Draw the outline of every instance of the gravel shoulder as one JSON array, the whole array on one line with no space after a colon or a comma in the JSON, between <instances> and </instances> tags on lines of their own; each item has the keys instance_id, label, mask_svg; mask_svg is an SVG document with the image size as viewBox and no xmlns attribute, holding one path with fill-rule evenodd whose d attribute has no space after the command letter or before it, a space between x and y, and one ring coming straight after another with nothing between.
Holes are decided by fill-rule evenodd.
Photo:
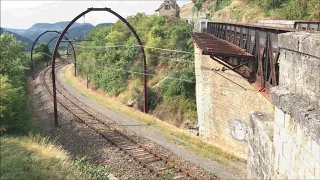
<instances>
[{"instance_id":1,"label":"gravel shoulder","mask_svg":"<svg viewBox=\"0 0 320 180\"><path fill-rule=\"evenodd\" d=\"M95 100L81 93L66 82L62 80L61 73L61 68L57 74L57 78L59 82L69 93L94 110L103 116L121 126L122 129L128 133L135 134L137 138L141 137L147 139L144 143L148 143L150 147L167 153L169 157L175 157L175 161L180 161L181 166L186 166L190 167L194 164L196 169L199 171L206 171L211 173L223 179L246 179L246 167L244 163L234 163L227 165L205 159L188 150L183 147L167 140L172 139L178 142L184 143L188 144L188 143L176 137L166 133L139 120L131 117L130 115L117 112L111 110L102 105ZM60 126L64 128L64 125ZM62 118L59 119L62 121Z\"/></svg>"}]
</instances>

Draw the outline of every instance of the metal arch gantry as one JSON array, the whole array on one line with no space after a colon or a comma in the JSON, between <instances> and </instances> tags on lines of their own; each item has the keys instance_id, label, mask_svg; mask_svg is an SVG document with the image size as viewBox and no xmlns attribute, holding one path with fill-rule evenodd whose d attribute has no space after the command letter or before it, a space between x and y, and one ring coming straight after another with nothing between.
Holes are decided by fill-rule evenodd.
<instances>
[{"instance_id":1,"label":"metal arch gantry","mask_svg":"<svg viewBox=\"0 0 320 180\"><path fill-rule=\"evenodd\" d=\"M61 35L62 34L58 31L54 30L48 30L44 32L39 35L34 42L32 46L31 53L31 69L33 80L35 79L34 73L34 69L33 56L33 51L35 44L41 36L45 35L44 34L52 32L57 33ZM64 36L63 37L68 40L68 38Z\"/></svg>"},{"instance_id":2,"label":"metal arch gantry","mask_svg":"<svg viewBox=\"0 0 320 180\"><path fill-rule=\"evenodd\" d=\"M89 8L85 11L81 13L77 16L71 21L69 23L60 35L56 43L52 57L52 75L53 89L54 109L54 122L55 126L58 126L57 102L56 91L55 67L55 57L59 46L64 35L74 22L79 19L79 18L92 11L105 11L110 13L114 15L120 19L120 20L126 24L126 25L131 31L137 40L140 46L143 57L143 79L144 85L143 89L144 93L144 112L147 113L148 109L147 92L147 88L146 67L146 58L143 45L139 37L136 32L127 20L126 20L121 16L109 8L105 7L106 8Z\"/></svg>"},{"instance_id":3,"label":"metal arch gantry","mask_svg":"<svg viewBox=\"0 0 320 180\"><path fill-rule=\"evenodd\" d=\"M64 36L64 39L67 41L61 41L64 42L68 42L68 47L70 44L73 50L74 63L75 71L75 76L77 76L77 65L76 54L75 49L72 43L68 38ZM49 44L55 39L59 37L57 36L53 38L47 43L48 48L49 46ZM48 64L47 62L47 66L48 68Z\"/></svg>"}]
</instances>

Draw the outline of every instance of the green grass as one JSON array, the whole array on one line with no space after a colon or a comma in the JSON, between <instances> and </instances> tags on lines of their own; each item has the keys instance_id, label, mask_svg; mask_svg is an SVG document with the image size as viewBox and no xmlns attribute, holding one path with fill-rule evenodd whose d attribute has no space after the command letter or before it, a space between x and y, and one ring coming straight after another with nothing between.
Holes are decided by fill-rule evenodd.
<instances>
[{"instance_id":1,"label":"green grass","mask_svg":"<svg viewBox=\"0 0 320 180\"><path fill-rule=\"evenodd\" d=\"M27 137L24 136L20 137L1 137L1 152L0 156L1 160L0 168L1 176L1 180L10 179L53 179L57 180L62 179L87 179L87 176L77 170L75 165L69 158L65 152L60 148L50 143L46 139L39 136L31 136Z\"/></svg>"}]
</instances>

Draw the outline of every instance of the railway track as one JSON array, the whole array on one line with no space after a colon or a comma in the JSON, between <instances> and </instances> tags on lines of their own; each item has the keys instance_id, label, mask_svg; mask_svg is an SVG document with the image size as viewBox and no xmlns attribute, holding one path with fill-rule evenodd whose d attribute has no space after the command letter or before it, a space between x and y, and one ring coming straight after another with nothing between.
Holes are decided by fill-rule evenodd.
<instances>
[{"instance_id":1,"label":"railway track","mask_svg":"<svg viewBox=\"0 0 320 180\"><path fill-rule=\"evenodd\" d=\"M191 174L188 169L184 169L179 167L165 157L158 153L145 147L137 142L133 139L126 135L120 132L116 128L112 127L107 123L99 116L95 115L88 107L83 106L81 102L77 99L69 94L62 88L57 84L56 88L57 92L57 99L58 103L66 109L83 123L94 131L121 151L128 155L140 164L146 169L147 169L153 174L160 178L164 177L168 171L173 172L173 179L199 179L195 174ZM46 68L43 74L41 74L42 78L41 80L43 83L47 91L52 95L52 87L51 72L51 68ZM57 70L62 67L63 63L59 63L55 66Z\"/></svg>"}]
</instances>

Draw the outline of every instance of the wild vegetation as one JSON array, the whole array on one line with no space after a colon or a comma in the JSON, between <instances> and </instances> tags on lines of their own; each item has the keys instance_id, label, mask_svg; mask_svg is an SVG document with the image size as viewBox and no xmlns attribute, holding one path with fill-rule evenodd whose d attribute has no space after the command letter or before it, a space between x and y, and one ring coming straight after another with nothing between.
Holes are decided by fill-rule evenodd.
<instances>
[{"instance_id":1,"label":"wild vegetation","mask_svg":"<svg viewBox=\"0 0 320 180\"><path fill-rule=\"evenodd\" d=\"M27 109L27 98L25 90L26 75L29 65L29 61L27 57L24 52L25 52L26 45L21 43L15 39L13 35L6 32L4 32L0 37L1 56L0 75L1 79L0 86L0 101L1 99L0 112L1 121L0 128L0 133L19 134L25 134L29 132L32 128L30 115Z\"/></svg>"},{"instance_id":2,"label":"wild vegetation","mask_svg":"<svg viewBox=\"0 0 320 180\"><path fill-rule=\"evenodd\" d=\"M196 122L195 83L194 66L192 65L193 55L193 44L189 34L192 28L191 25L180 19L163 16L147 16L144 14L139 13L135 16L128 17L127 19L137 32L143 43L146 47L145 49L147 60L149 110L150 108L152 114L164 119L168 118L177 123L177 125L184 121ZM141 51L135 38L129 29L124 23L119 21L109 27L103 27L95 28L84 38L94 41L90 42L83 42L77 46L78 58L79 75L89 79L95 86L104 90L108 93L119 97L125 103L133 103L135 107L141 110L143 106L142 87L142 78L143 68ZM182 52L170 51L172 50L178 50Z\"/></svg>"},{"instance_id":3,"label":"wild vegetation","mask_svg":"<svg viewBox=\"0 0 320 180\"><path fill-rule=\"evenodd\" d=\"M27 107L28 97L27 99L26 85L27 78L30 73L29 69L30 65L30 54L25 54L26 45L15 39L14 35L4 32L0 37L1 56L0 73L0 127L1 157L0 169L1 179L67 179L107 179L109 171L105 166L95 166L90 164L84 159L80 159L74 164L66 152L39 135L31 136L25 136L30 133L35 134L40 133L39 129L34 125L31 119L31 115ZM46 44L40 44L34 48L34 55L35 65L43 64L51 57L51 53Z\"/></svg>"},{"instance_id":4,"label":"wild vegetation","mask_svg":"<svg viewBox=\"0 0 320 180\"><path fill-rule=\"evenodd\" d=\"M207 9L210 11L212 19L217 21L238 22L251 23L257 20L262 19L272 19L295 20L320 20L320 1L318 0L258 0L242 0L244 1L236 0L193 0L195 6L197 10L201 10L203 8Z\"/></svg>"}]
</instances>

